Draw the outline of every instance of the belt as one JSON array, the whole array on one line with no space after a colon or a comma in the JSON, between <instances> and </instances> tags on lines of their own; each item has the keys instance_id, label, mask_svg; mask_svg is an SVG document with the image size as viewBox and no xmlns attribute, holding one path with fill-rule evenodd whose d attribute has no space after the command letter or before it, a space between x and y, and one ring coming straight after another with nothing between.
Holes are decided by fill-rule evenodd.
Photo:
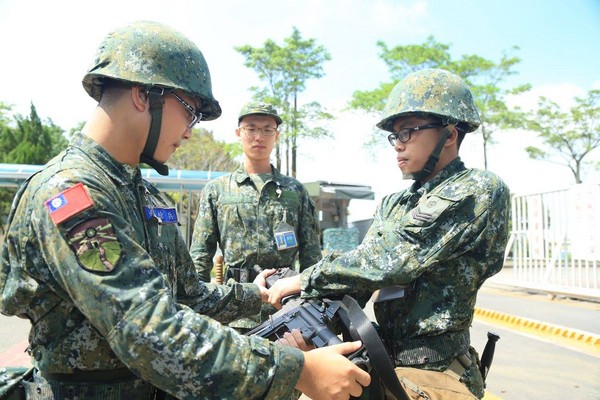
<instances>
[{"instance_id":1,"label":"belt","mask_svg":"<svg viewBox=\"0 0 600 400\"><path fill-rule=\"evenodd\" d=\"M449 375L458 380L460 380L465 371L471 366L472 362L471 358L469 353L465 354L462 354L455 358L449 366L444 372L445 374Z\"/></svg>"},{"instance_id":2,"label":"belt","mask_svg":"<svg viewBox=\"0 0 600 400\"><path fill-rule=\"evenodd\" d=\"M447 332L434 336L422 336L412 339L392 341L393 354L397 366L408 365L416 365L420 364L431 363L458 357L459 355L468 353L470 342L470 336L468 330L453 332Z\"/></svg>"},{"instance_id":3,"label":"belt","mask_svg":"<svg viewBox=\"0 0 600 400\"><path fill-rule=\"evenodd\" d=\"M120 380L128 380L141 379L126 368L120 368L122 369L108 370L84 371L77 371L73 373L55 373L40 371L40 375L45 379L63 382L83 383L84 382L112 382Z\"/></svg>"}]
</instances>

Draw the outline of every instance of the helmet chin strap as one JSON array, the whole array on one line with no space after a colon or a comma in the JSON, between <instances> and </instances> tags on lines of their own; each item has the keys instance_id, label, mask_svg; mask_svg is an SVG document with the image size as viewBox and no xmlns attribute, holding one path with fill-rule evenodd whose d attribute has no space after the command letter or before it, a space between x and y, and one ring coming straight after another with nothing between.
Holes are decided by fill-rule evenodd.
<instances>
[{"instance_id":1,"label":"helmet chin strap","mask_svg":"<svg viewBox=\"0 0 600 400\"><path fill-rule=\"evenodd\" d=\"M150 88L147 93L148 93L150 105L151 123L146 143L140 158L140 162L146 163L156 170L161 175L166 176L169 172L168 166L154 159L154 155L159 139L162 121L162 114L164 101L162 97L165 89L159 88Z\"/></svg>"},{"instance_id":2,"label":"helmet chin strap","mask_svg":"<svg viewBox=\"0 0 600 400\"><path fill-rule=\"evenodd\" d=\"M418 181L422 181L431 175L439 159L440 154L447 139L451 134L456 125L454 124L448 124L444 129L439 140L424 166L421 170L411 173L403 174L403 179L412 179Z\"/></svg>"}]
</instances>

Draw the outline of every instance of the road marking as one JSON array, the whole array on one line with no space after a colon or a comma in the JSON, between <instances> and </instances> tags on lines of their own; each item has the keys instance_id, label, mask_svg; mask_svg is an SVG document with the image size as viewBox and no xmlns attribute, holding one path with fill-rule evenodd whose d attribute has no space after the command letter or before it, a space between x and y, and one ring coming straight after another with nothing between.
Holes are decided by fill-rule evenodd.
<instances>
[{"instance_id":1,"label":"road marking","mask_svg":"<svg viewBox=\"0 0 600 400\"><path fill-rule=\"evenodd\" d=\"M486 391L482 400L501 400L501 398L494 395Z\"/></svg>"},{"instance_id":2,"label":"road marking","mask_svg":"<svg viewBox=\"0 0 600 400\"><path fill-rule=\"evenodd\" d=\"M596 355L600 355L600 335L575 329L552 324L532 319L512 315L477 307L475 309L475 318L481 321L505 326L511 329L531 334L535 336L551 339L559 343L574 347Z\"/></svg>"}]
</instances>

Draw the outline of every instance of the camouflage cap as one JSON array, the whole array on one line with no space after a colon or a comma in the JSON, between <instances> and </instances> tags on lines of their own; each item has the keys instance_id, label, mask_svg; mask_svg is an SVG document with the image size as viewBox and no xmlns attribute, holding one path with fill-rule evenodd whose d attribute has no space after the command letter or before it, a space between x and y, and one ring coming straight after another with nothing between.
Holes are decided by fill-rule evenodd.
<instances>
[{"instance_id":1,"label":"camouflage cap","mask_svg":"<svg viewBox=\"0 0 600 400\"><path fill-rule=\"evenodd\" d=\"M221 108L217 100L213 97L210 73L203 55L196 45L182 34L162 24L149 21L138 21L109 33L100 45L91 66L82 81L84 88L90 96L99 101L101 95L103 80L108 78L149 87L155 86L178 89L201 99L202 105L198 111L202 112L202 120L212 120L221 116Z\"/></svg>"},{"instance_id":2,"label":"camouflage cap","mask_svg":"<svg viewBox=\"0 0 600 400\"><path fill-rule=\"evenodd\" d=\"M443 123L455 123L465 132L475 131L481 123L478 110L474 103L471 92L464 81L456 74L440 69L424 69L408 75L393 88L389 96L380 121L376 126L381 129L392 132L395 120L404 115L413 114L430 114L441 118Z\"/></svg>"},{"instance_id":3,"label":"camouflage cap","mask_svg":"<svg viewBox=\"0 0 600 400\"><path fill-rule=\"evenodd\" d=\"M278 125L282 124L282 120L278 114L274 106L268 103L264 102L249 102L243 106L240 112L238 119L238 124L245 116L258 114L259 115L265 115L273 117Z\"/></svg>"}]
</instances>

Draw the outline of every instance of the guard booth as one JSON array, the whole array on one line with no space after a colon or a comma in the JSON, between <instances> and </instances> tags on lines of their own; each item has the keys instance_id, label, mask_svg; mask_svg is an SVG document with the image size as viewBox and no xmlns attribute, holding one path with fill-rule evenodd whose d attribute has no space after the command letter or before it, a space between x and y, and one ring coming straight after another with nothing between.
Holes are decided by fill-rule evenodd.
<instances>
[{"instance_id":1,"label":"guard booth","mask_svg":"<svg viewBox=\"0 0 600 400\"><path fill-rule=\"evenodd\" d=\"M365 232L361 227L354 225L349 227L348 220L348 210L351 199L371 200L375 200L375 195L370 186L319 181L303 183L315 204L319 217L321 232L323 254L334 252L345 252L353 249L361 242Z\"/></svg>"}]
</instances>

